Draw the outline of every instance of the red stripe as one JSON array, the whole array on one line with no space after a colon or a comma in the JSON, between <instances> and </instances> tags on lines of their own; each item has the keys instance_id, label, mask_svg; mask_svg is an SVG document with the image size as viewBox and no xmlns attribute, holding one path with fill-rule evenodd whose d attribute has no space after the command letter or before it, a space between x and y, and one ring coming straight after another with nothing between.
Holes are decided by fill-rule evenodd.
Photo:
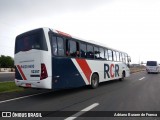
<instances>
[{"instance_id":1,"label":"red stripe","mask_svg":"<svg viewBox=\"0 0 160 120\"><path fill-rule=\"evenodd\" d=\"M59 32L57 33L64 36L71 37L71 35L58 30L55 31Z\"/></svg>"},{"instance_id":2,"label":"red stripe","mask_svg":"<svg viewBox=\"0 0 160 120\"><path fill-rule=\"evenodd\" d=\"M20 66L18 64L17 66L19 71L21 75L24 80L27 80Z\"/></svg>"},{"instance_id":3,"label":"red stripe","mask_svg":"<svg viewBox=\"0 0 160 120\"><path fill-rule=\"evenodd\" d=\"M87 60L81 59L76 59L77 62L85 75L89 83L90 83L90 76L92 72L87 62L85 61Z\"/></svg>"}]
</instances>

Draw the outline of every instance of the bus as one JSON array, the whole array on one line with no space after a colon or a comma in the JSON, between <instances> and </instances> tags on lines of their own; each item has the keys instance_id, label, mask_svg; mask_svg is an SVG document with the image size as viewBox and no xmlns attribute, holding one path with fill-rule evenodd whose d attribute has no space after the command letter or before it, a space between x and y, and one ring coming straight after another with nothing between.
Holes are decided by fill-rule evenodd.
<instances>
[{"instance_id":1,"label":"bus","mask_svg":"<svg viewBox=\"0 0 160 120\"><path fill-rule=\"evenodd\" d=\"M153 73L157 73L157 75L160 71L160 66L157 61L147 61L146 68L146 72L147 70L148 74Z\"/></svg>"},{"instance_id":2,"label":"bus","mask_svg":"<svg viewBox=\"0 0 160 120\"><path fill-rule=\"evenodd\" d=\"M128 65L131 60L127 53L106 47L97 43L91 42L74 37L69 34L62 32L58 30L47 28L40 28L38 29L32 30L21 34L16 37L15 44L15 53L14 57L15 63L15 83L17 86L26 87L37 88L58 90L62 89L79 87L88 85L94 88L98 88L99 83L111 80L117 79L122 80L130 75L130 71Z\"/></svg>"}]
</instances>

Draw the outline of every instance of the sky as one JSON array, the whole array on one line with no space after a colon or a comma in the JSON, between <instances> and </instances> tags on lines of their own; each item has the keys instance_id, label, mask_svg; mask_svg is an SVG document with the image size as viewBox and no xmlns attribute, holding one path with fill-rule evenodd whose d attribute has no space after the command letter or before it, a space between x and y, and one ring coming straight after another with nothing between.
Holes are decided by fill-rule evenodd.
<instances>
[{"instance_id":1,"label":"sky","mask_svg":"<svg viewBox=\"0 0 160 120\"><path fill-rule=\"evenodd\" d=\"M160 0L0 0L0 55L10 56L14 57L14 50L15 38L17 35L32 29L43 27L47 27L59 30L65 32L82 39L90 40L101 43L109 47L126 52L130 55L133 63L140 63L141 61L145 62L148 60L155 60L160 61Z\"/></svg>"}]
</instances>

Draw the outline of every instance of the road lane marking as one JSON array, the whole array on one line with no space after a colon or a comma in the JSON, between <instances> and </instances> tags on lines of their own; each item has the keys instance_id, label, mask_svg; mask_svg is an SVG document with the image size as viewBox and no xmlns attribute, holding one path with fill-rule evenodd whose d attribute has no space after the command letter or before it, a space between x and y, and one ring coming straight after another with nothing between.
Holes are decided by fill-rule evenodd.
<instances>
[{"instance_id":1,"label":"road lane marking","mask_svg":"<svg viewBox=\"0 0 160 120\"><path fill-rule=\"evenodd\" d=\"M142 80L146 77L143 77L138 80Z\"/></svg>"},{"instance_id":2,"label":"road lane marking","mask_svg":"<svg viewBox=\"0 0 160 120\"><path fill-rule=\"evenodd\" d=\"M79 112L63 120L73 120L80 116L81 115L94 108L98 106L99 104L100 103L95 103L85 108Z\"/></svg>"},{"instance_id":3,"label":"road lane marking","mask_svg":"<svg viewBox=\"0 0 160 120\"><path fill-rule=\"evenodd\" d=\"M0 72L0 74L6 74L10 73L14 74L16 72Z\"/></svg>"},{"instance_id":4,"label":"road lane marking","mask_svg":"<svg viewBox=\"0 0 160 120\"><path fill-rule=\"evenodd\" d=\"M2 101L0 101L0 104L3 103L12 101L21 99L30 97L35 96L46 93L50 93L48 92L42 92L44 93L40 93L31 95L21 97L10 99ZM51 91L50 90L50 92L51 92Z\"/></svg>"}]
</instances>

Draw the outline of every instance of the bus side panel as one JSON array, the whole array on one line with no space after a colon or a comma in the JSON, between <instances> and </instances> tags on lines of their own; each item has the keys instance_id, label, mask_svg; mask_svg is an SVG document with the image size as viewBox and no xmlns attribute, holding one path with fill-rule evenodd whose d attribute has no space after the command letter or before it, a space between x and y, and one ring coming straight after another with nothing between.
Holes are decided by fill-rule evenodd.
<instances>
[{"instance_id":1,"label":"bus side panel","mask_svg":"<svg viewBox=\"0 0 160 120\"><path fill-rule=\"evenodd\" d=\"M128 67L125 63L119 62L108 61L102 60L87 60L87 62L89 66L92 71L93 74L94 72L98 73L99 77L99 82L104 82L106 81L113 80L117 79L122 78L122 74L123 70L125 71L125 75L127 75L124 77L129 77L130 73L130 71ZM91 80L91 75L90 78Z\"/></svg>"},{"instance_id":2,"label":"bus side panel","mask_svg":"<svg viewBox=\"0 0 160 120\"><path fill-rule=\"evenodd\" d=\"M92 71L92 73L97 72L99 75L99 82L104 82L106 81L118 79L122 77L122 73L123 69L127 70L127 66L123 63L110 61L98 60L87 60L87 62L90 67ZM127 71L127 75L128 77L128 73Z\"/></svg>"},{"instance_id":3,"label":"bus side panel","mask_svg":"<svg viewBox=\"0 0 160 120\"><path fill-rule=\"evenodd\" d=\"M57 90L65 88L72 88L84 86L86 85L82 77L74 64L71 59L71 58L56 57L52 57L52 85L54 90Z\"/></svg>"}]
</instances>

